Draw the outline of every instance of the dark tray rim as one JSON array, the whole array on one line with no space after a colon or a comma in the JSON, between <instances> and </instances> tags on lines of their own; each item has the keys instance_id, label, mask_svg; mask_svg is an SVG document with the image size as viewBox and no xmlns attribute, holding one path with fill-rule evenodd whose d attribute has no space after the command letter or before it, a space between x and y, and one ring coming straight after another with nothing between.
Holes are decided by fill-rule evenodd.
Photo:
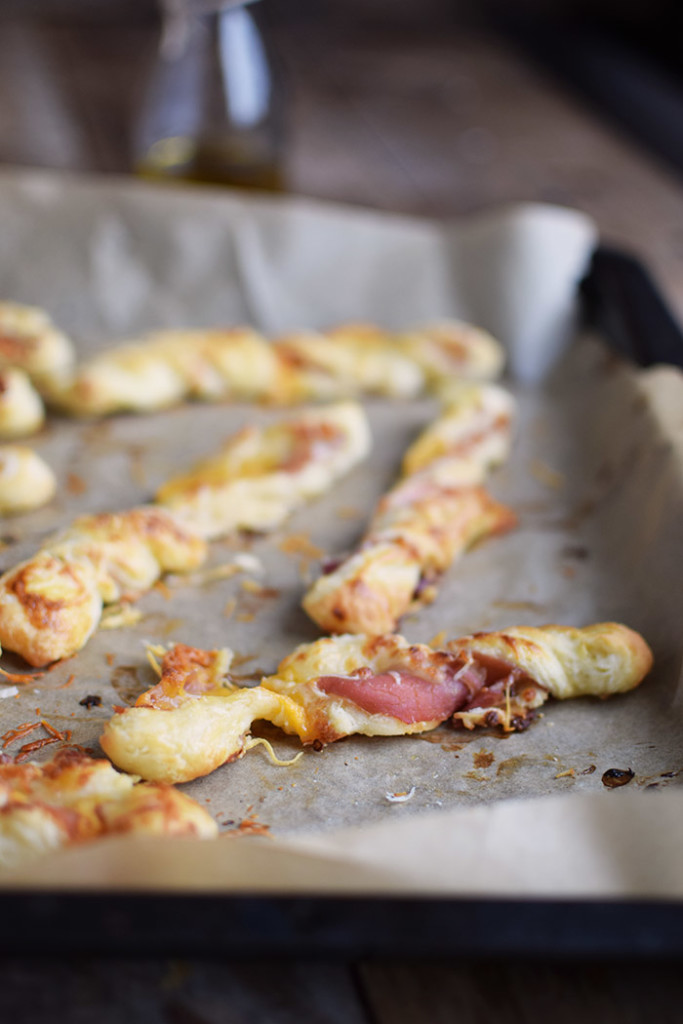
<instances>
[{"instance_id":1,"label":"dark tray rim","mask_svg":"<svg viewBox=\"0 0 683 1024\"><path fill-rule=\"evenodd\" d=\"M679 957L683 952L683 901L651 900L408 898L245 895L229 896L126 892L105 894L46 890L3 891L0 902L5 919L13 923L0 937L0 949L4 955L46 957L81 955L222 957L281 956L337 957L355 959L377 956L463 958L517 957L591 959Z\"/></svg>"}]
</instances>

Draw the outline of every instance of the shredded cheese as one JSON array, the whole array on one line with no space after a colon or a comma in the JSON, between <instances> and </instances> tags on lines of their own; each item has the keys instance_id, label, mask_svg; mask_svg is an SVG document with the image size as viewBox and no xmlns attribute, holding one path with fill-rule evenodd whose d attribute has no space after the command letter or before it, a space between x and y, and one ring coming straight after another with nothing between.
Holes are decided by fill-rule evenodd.
<instances>
[{"instance_id":1,"label":"shredded cheese","mask_svg":"<svg viewBox=\"0 0 683 1024\"><path fill-rule=\"evenodd\" d=\"M410 790L406 791L393 793L389 792L385 793L386 800L391 803L404 803L409 801L414 795L416 791L416 787L412 786Z\"/></svg>"},{"instance_id":2,"label":"shredded cheese","mask_svg":"<svg viewBox=\"0 0 683 1024\"><path fill-rule=\"evenodd\" d=\"M151 666L157 675L160 677L162 676L162 668L157 658L163 658L166 653L166 648L162 645L145 644L147 658Z\"/></svg>"},{"instance_id":3,"label":"shredded cheese","mask_svg":"<svg viewBox=\"0 0 683 1024\"><path fill-rule=\"evenodd\" d=\"M278 758L275 753L271 743L264 738L255 737L251 737L245 742L244 749L245 754L249 750L259 745L265 746L272 763L279 766L290 766L296 763L303 755L303 751L298 752L291 760L283 760Z\"/></svg>"},{"instance_id":4,"label":"shredded cheese","mask_svg":"<svg viewBox=\"0 0 683 1024\"><path fill-rule=\"evenodd\" d=\"M140 610L127 604L113 604L104 610L99 627L101 629L117 629L133 625L139 622L143 616Z\"/></svg>"},{"instance_id":5,"label":"shredded cheese","mask_svg":"<svg viewBox=\"0 0 683 1024\"><path fill-rule=\"evenodd\" d=\"M248 572L258 575L263 574L265 570L261 561L255 556L245 553L238 553L231 562L224 563L190 575L191 582L195 585L199 585L229 578L243 572ZM187 581L187 575L182 578Z\"/></svg>"}]
</instances>

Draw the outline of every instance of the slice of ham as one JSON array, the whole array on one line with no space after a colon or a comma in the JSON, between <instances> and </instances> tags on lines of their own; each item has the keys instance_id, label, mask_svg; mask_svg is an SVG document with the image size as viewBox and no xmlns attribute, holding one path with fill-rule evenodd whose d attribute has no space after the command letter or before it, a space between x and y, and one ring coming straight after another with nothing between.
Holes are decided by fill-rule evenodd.
<instances>
[{"instance_id":1,"label":"slice of ham","mask_svg":"<svg viewBox=\"0 0 683 1024\"><path fill-rule=\"evenodd\" d=\"M369 713L386 715L410 725L420 722L444 721L460 708L469 702L481 688L485 680L485 674L470 663L463 663L462 667L451 675L435 680L425 678L400 669L394 669L375 675L368 669L362 669L350 676L323 676L316 681L317 687L324 692L345 698Z\"/></svg>"}]
</instances>

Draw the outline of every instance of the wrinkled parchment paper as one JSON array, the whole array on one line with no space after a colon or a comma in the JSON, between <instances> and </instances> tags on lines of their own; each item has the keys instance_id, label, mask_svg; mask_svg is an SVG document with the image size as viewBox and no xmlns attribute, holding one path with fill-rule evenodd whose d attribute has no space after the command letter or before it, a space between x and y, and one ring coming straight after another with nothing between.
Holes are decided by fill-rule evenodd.
<instances>
[{"instance_id":1,"label":"wrinkled parchment paper","mask_svg":"<svg viewBox=\"0 0 683 1024\"><path fill-rule=\"evenodd\" d=\"M491 477L491 490L519 513L519 529L475 548L444 577L435 604L403 619L402 632L413 641L526 623L620 620L642 631L655 650L656 670L636 693L608 700L550 703L529 731L507 737L441 728L423 737L343 740L284 769L271 764L262 748L184 788L217 816L226 833L216 843L116 839L62 852L6 877L6 884L270 891L682 895L679 777L683 764L680 717L683 387L675 370L634 372L591 338L575 336L575 289L596 239L592 225L579 213L552 207L519 206L446 225L295 200L247 200L238 195L34 175L0 176L0 294L47 307L85 354L146 328L250 322L270 333L366 318L396 328L452 315L474 320L501 336L510 355L510 384L521 404L513 458ZM298 604L320 554L342 552L355 544L378 497L395 478L403 449L437 411L431 400L396 403L368 400L374 452L330 493L298 513L270 537L221 541L212 547L211 565L223 565L246 548L262 562L266 597L244 588L245 574L201 584L175 578L140 600L141 622L125 629L99 632L79 655L0 703L2 732L39 714L97 752L97 737L114 704L128 704L154 680L144 652L144 641L232 647L249 681L271 672L292 647L318 635ZM53 417L34 445L56 469L62 487L50 507L3 523L2 570L31 553L45 536L85 511L122 509L149 499L163 479L210 451L247 420L272 421L287 413L222 403L82 424ZM608 791L601 778L611 767L634 771L629 786ZM298 741L264 728L282 758L295 753ZM246 820L269 828L268 836L247 836L235 828ZM87 693L101 696L103 705L86 710L78 703ZM387 795L414 790L411 800L395 804ZM5 654L4 667L17 669L19 661Z\"/></svg>"}]
</instances>

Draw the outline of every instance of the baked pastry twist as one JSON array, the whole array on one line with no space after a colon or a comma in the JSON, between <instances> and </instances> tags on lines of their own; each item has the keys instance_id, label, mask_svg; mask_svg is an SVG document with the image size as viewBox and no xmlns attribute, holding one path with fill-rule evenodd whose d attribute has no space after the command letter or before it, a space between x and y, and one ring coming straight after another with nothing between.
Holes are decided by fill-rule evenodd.
<instances>
[{"instance_id":1,"label":"baked pastry twist","mask_svg":"<svg viewBox=\"0 0 683 1024\"><path fill-rule=\"evenodd\" d=\"M63 411L76 416L99 416L121 411L145 412L169 406L189 398L214 400L220 398L288 405L311 401L326 401L352 398L369 393L399 398L414 396L453 377L484 379L500 374L504 359L501 345L482 331L460 323L446 322L404 334L386 331L374 325L348 324L323 332L306 331L289 334L271 341L250 327L204 330L159 330L104 350L74 369L53 377L43 390L47 400Z\"/></svg>"},{"instance_id":2,"label":"baked pastry twist","mask_svg":"<svg viewBox=\"0 0 683 1024\"><path fill-rule=\"evenodd\" d=\"M202 461L188 472L166 482L154 497L158 504L170 509L208 540L239 529L266 530L276 527L297 507L328 490L332 483L366 456L370 447L370 434L365 414L359 405L350 402L304 411L294 418L263 427L247 426L231 438L218 454Z\"/></svg>"},{"instance_id":3,"label":"baked pastry twist","mask_svg":"<svg viewBox=\"0 0 683 1024\"><path fill-rule=\"evenodd\" d=\"M618 623L601 623L579 629L557 625L512 627L502 631L474 634L447 643L446 648L458 657L470 660L486 673L486 683L470 702L454 714L454 722L470 729L480 726L500 726L506 731L524 730L535 716L537 710L550 696L561 700L586 695L604 697L630 690L649 672L652 664L652 653L640 634Z\"/></svg>"},{"instance_id":4,"label":"baked pastry twist","mask_svg":"<svg viewBox=\"0 0 683 1024\"><path fill-rule=\"evenodd\" d=\"M520 628L454 640L441 650L410 643L397 634L378 637L351 635L325 638L299 647L256 687L240 688L230 676L231 651L203 651L177 644L162 660L160 682L106 724L100 743L117 766L156 781L182 782L204 775L263 741L250 737L253 720L267 720L307 744L326 744L352 734L391 736L425 732L450 718L471 728L477 725L501 725L505 731L526 727L533 713L547 697L606 696L635 688L651 668L652 654L640 635L620 624L604 623L582 628L552 626Z\"/></svg>"},{"instance_id":5,"label":"baked pastry twist","mask_svg":"<svg viewBox=\"0 0 683 1024\"><path fill-rule=\"evenodd\" d=\"M38 308L2 300L0 304L0 369L15 367L21 369L33 379L40 382L47 381L52 375L65 372L74 362L74 353L71 341L64 333L57 329L46 312Z\"/></svg>"},{"instance_id":6,"label":"baked pastry twist","mask_svg":"<svg viewBox=\"0 0 683 1024\"><path fill-rule=\"evenodd\" d=\"M494 385L462 385L441 417L428 427L405 454L402 479L380 500L358 550L320 578L310 588L301 602L308 615L326 632L382 633L394 631L400 617L417 601L424 601L435 596L434 582L475 540L512 528L516 519L510 510L494 500L480 484L489 469L505 458L509 449L514 401L505 391Z\"/></svg>"},{"instance_id":7,"label":"baked pastry twist","mask_svg":"<svg viewBox=\"0 0 683 1024\"><path fill-rule=\"evenodd\" d=\"M445 320L413 329L399 337L400 349L421 367L430 385L437 389L444 380L455 378L477 381L495 380L502 372L505 359L503 347L489 333L473 325L458 320Z\"/></svg>"},{"instance_id":8,"label":"baked pastry twist","mask_svg":"<svg viewBox=\"0 0 683 1024\"><path fill-rule=\"evenodd\" d=\"M77 416L101 416L123 411L149 412L168 407L188 398L206 399L231 398L237 400L287 401L291 391L294 401L300 400L286 367L280 365L268 341L257 332L246 326L222 330L176 330L158 331L105 350L53 381L45 393L48 401L62 411Z\"/></svg>"},{"instance_id":9,"label":"baked pastry twist","mask_svg":"<svg viewBox=\"0 0 683 1024\"><path fill-rule=\"evenodd\" d=\"M107 760L92 758L74 749L67 748L46 764L0 762L0 867L11 868L62 846L88 841L108 835L125 834L213 838L219 832L216 823L195 801L169 786L140 783L138 778L116 771Z\"/></svg>"},{"instance_id":10,"label":"baked pastry twist","mask_svg":"<svg viewBox=\"0 0 683 1024\"><path fill-rule=\"evenodd\" d=\"M64 532L45 544L34 556L5 573L0 579L0 645L18 653L31 665L39 667L72 655L83 647L98 625L104 604L123 598L132 600L148 589L165 572L187 571L200 565L207 554L204 541L165 509L148 506L122 512L80 517Z\"/></svg>"},{"instance_id":11,"label":"baked pastry twist","mask_svg":"<svg viewBox=\"0 0 683 1024\"><path fill-rule=\"evenodd\" d=\"M0 301L0 438L12 438L29 435L39 429L45 418L44 404L39 392L43 387L47 388L53 377L69 372L74 360L74 353L70 339L55 327L47 313L41 309L12 302Z\"/></svg>"},{"instance_id":12,"label":"baked pastry twist","mask_svg":"<svg viewBox=\"0 0 683 1024\"><path fill-rule=\"evenodd\" d=\"M79 517L68 529L45 543L34 556L0 576L0 643L37 667L70 656L82 648L98 625L104 605L121 600L132 601L150 588L165 572L186 572L200 566L207 556L206 540L240 528L269 529L281 522L295 507L321 493L365 454L370 443L367 422L360 406L349 403L302 413L298 417L266 428L247 428L229 442L221 454L163 487L157 496L158 503L121 512Z\"/></svg>"}]
</instances>

